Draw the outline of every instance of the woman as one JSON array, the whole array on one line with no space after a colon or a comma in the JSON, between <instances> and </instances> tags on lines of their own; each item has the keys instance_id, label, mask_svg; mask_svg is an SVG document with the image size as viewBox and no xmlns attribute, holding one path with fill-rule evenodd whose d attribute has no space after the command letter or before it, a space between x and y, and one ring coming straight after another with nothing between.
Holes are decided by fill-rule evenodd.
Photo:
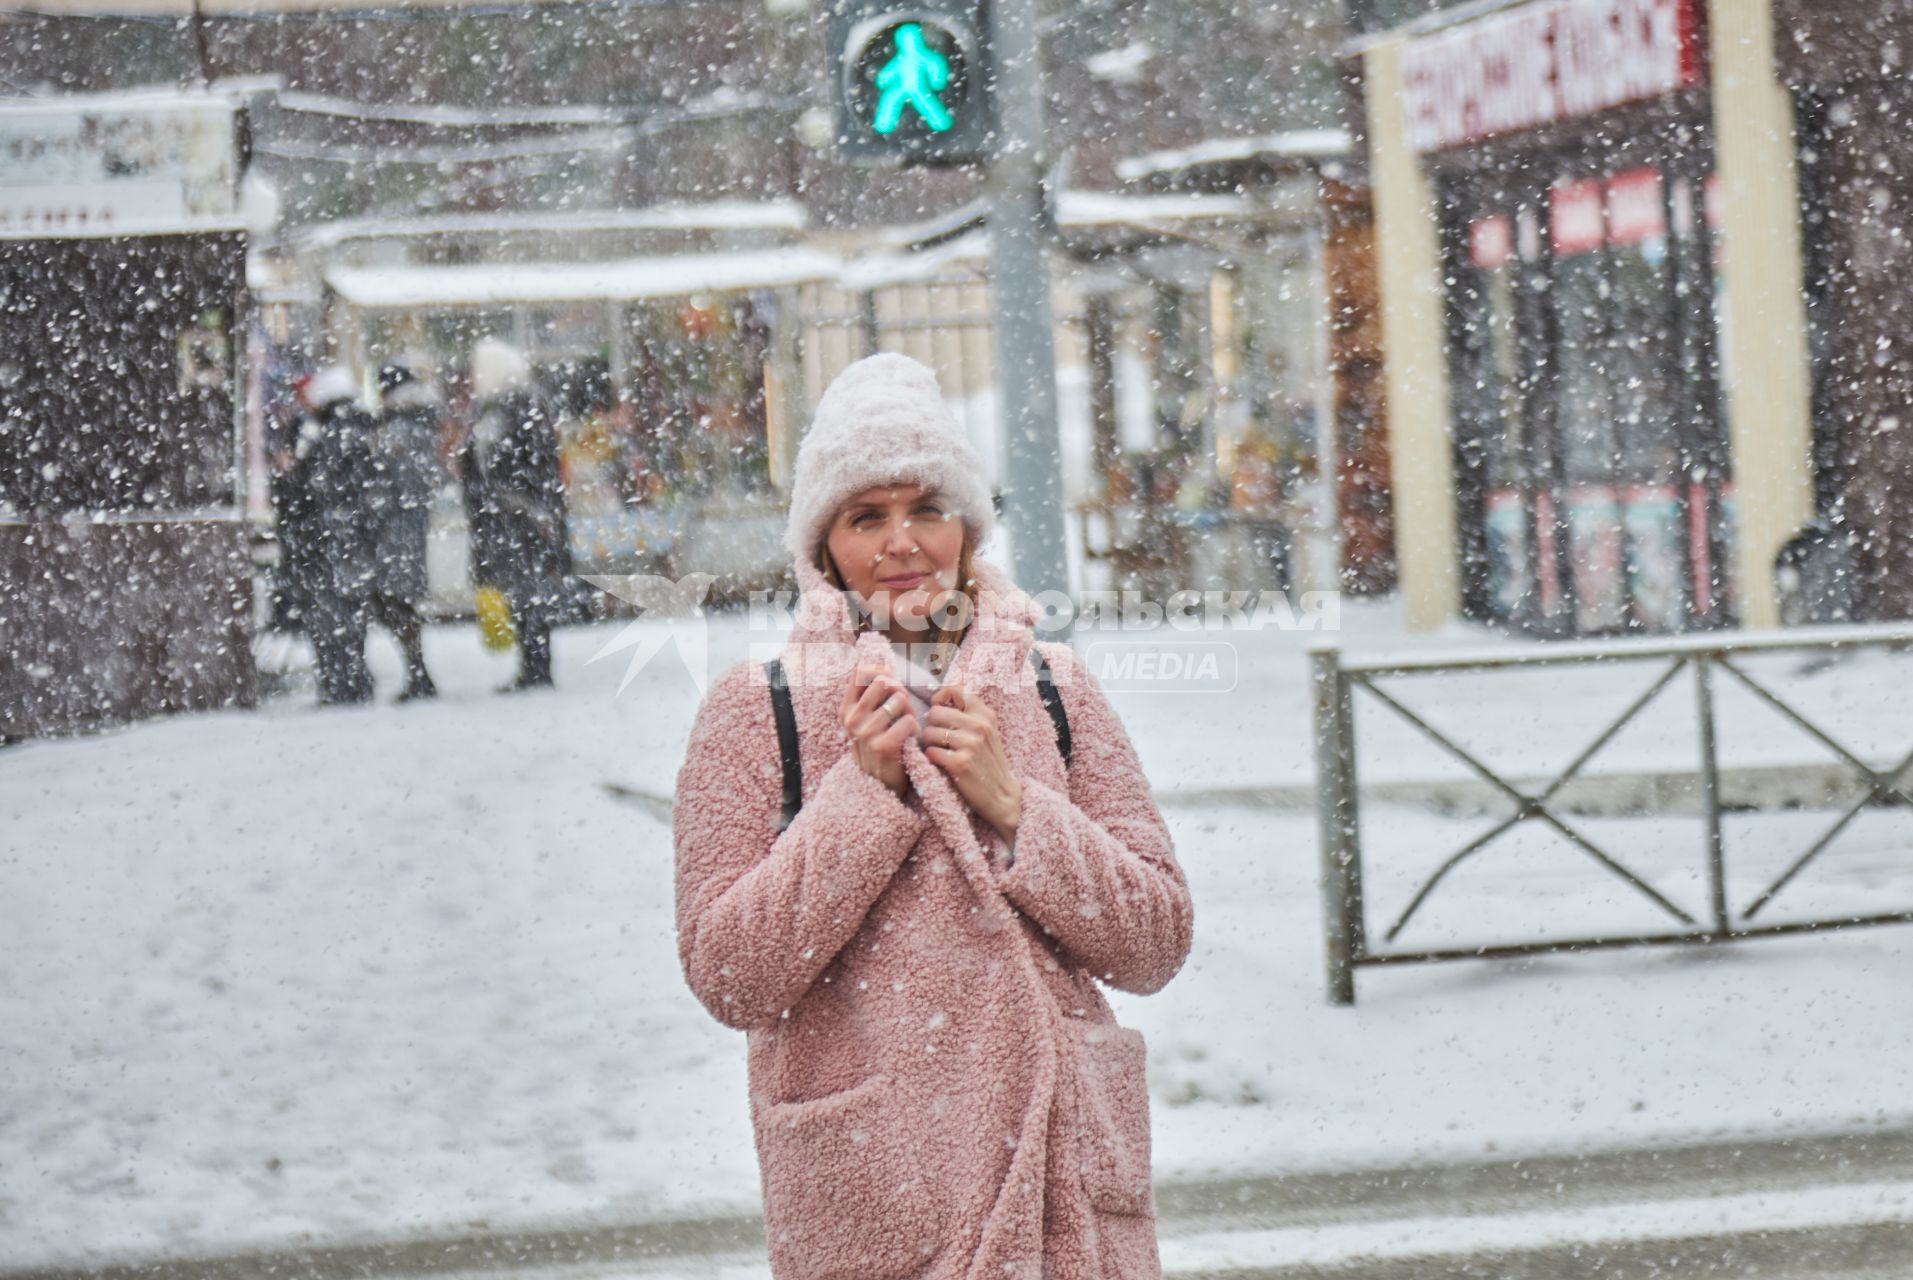
<instances>
[{"instance_id":1,"label":"woman","mask_svg":"<svg viewBox=\"0 0 1913 1280\"><path fill-rule=\"evenodd\" d=\"M519 675L501 693L553 685L550 633L565 597L565 583L572 570L568 538L566 500L555 425L548 404L536 387L532 367L522 352L499 339L487 337L474 345L471 360L473 424L459 467L471 532L474 585L498 587L507 599L520 650Z\"/></svg>"},{"instance_id":2,"label":"woman","mask_svg":"<svg viewBox=\"0 0 1913 1280\"><path fill-rule=\"evenodd\" d=\"M291 546L307 606L303 624L314 649L321 706L369 702L375 690L365 654L367 611L377 567L376 525L369 501L375 478L374 419L358 404L359 385L346 368L331 364L317 371L306 387L305 400L310 414L293 448L294 486L304 499Z\"/></svg>"},{"instance_id":3,"label":"woman","mask_svg":"<svg viewBox=\"0 0 1913 1280\"><path fill-rule=\"evenodd\" d=\"M977 466L928 369L900 355L878 355L851 365L827 390L797 457L787 537L803 596L782 660L795 714L803 804L782 832L784 767L765 668L743 663L717 679L700 710L678 780L675 826L679 951L690 987L717 1019L748 1032L750 1099L772 1268L778 1280L1010 1277L1014 1280L1129 1280L1158 1276L1143 1039L1116 1024L1095 980L1135 993L1159 990L1184 962L1191 940L1191 902L1166 829L1121 724L1068 645L1037 645L1062 695L1072 752L1067 767L1030 663L1035 607L997 568L970 557L992 520ZM925 625L962 631L955 649L932 688L906 689L892 644L933 640Z\"/></svg>"}]
</instances>

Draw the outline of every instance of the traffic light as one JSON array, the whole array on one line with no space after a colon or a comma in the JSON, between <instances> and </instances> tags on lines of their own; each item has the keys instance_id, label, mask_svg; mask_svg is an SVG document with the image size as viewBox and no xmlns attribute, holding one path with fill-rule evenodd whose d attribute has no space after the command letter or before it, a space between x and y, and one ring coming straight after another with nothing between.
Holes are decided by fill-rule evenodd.
<instances>
[{"instance_id":1,"label":"traffic light","mask_svg":"<svg viewBox=\"0 0 1913 1280\"><path fill-rule=\"evenodd\" d=\"M986 6L983 0L950 0L903 6L881 0L834 0L829 9L827 34L835 132L839 156L859 164L952 165L988 159L996 137Z\"/></svg>"}]
</instances>

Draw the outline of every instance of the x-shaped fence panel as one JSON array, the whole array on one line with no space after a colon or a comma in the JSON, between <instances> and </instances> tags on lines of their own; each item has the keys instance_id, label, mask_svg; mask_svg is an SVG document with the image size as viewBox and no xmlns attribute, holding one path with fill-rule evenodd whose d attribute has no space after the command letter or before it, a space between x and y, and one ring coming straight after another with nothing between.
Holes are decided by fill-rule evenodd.
<instances>
[{"instance_id":1,"label":"x-shaped fence panel","mask_svg":"<svg viewBox=\"0 0 1913 1280\"><path fill-rule=\"evenodd\" d=\"M1913 627L1820 628L1771 635L1699 636L1659 642L1582 643L1401 660L1346 661L1336 647L1318 648L1312 655L1315 709L1316 795L1321 844L1329 997L1337 1005L1355 1003L1355 972L1359 967L1651 945L1702 944L1913 921L1913 903L1906 910L1766 924L1756 918L1869 807L1913 804L1913 792L1904 779L1913 765L1913 747L1887 769L1878 769L1749 670L1749 659L1766 654L1913 649ZM1510 940L1472 947L1413 951L1390 948L1452 873L1512 830L1529 823L1543 825L1669 920L1666 930L1541 941ZM1618 854L1595 840L1564 813L1558 799L1592 759L1646 712L1685 671L1693 673L1691 715L1698 752L1695 771L1673 777L1699 798L1708 903L1704 921L1668 898ZM1355 705L1358 693L1396 717L1510 804L1510 812L1442 860L1382 931L1382 945L1372 945L1363 892L1361 805L1363 785L1357 769ZM1725 677L1832 753L1860 782L1859 795L1780 875L1737 909L1730 900L1717 729L1719 706L1716 677ZM1398 699L1382 682L1622 663L1641 666L1652 679L1543 787L1512 779Z\"/></svg>"}]
</instances>

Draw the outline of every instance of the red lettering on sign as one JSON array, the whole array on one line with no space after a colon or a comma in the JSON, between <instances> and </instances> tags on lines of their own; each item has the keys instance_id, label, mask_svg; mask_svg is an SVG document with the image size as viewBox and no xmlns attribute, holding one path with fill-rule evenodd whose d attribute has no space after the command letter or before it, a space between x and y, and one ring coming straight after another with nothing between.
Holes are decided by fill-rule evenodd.
<instances>
[{"instance_id":1,"label":"red lettering on sign","mask_svg":"<svg viewBox=\"0 0 1913 1280\"><path fill-rule=\"evenodd\" d=\"M1404 108L1408 140L1417 151L1428 151L1535 127L1684 88L1700 80L1702 64L1697 0L1534 0L1529 4L1471 21L1407 44L1403 54Z\"/></svg>"}]
</instances>

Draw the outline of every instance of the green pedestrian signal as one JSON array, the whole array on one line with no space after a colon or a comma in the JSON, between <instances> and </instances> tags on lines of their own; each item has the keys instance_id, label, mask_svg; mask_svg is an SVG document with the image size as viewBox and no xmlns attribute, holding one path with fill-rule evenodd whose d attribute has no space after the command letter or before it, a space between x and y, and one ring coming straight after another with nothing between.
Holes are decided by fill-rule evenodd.
<instances>
[{"instance_id":1,"label":"green pedestrian signal","mask_svg":"<svg viewBox=\"0 0 1913 1280\"><path fill-rule=\"evenodd\" d=\"M901 165L970 163L988 158L995 139L994 108L988 89L983 13L979 3L925 3L906 8L863 0L833 0L828 35L833 77L833 108L838 155L853 162Z\"/></svg>"},{"instance_id":2,"label":"green pedestrian signal","mask_svg":"<svg viewBox=\"0 0 1913 1280\"><path fill-rule=\"evenodd\" d=\"M932 132L945 132L955 121L938 96L950 85L951 73L949 60L927 46L920 23L910 22L895 28L895 56L876 74L875 83L880 92L872 126L878 134L892 135L903 121L906 109L914 110Z\"/></svg>"}]
</instances>

